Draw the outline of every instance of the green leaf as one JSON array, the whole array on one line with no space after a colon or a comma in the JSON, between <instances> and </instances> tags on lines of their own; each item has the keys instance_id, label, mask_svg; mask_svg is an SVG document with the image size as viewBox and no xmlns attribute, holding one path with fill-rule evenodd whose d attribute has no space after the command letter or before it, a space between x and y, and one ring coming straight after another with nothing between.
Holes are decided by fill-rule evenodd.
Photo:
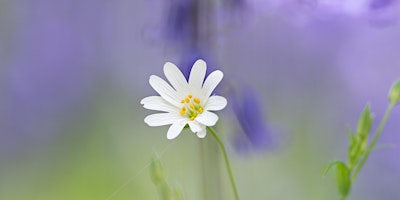
<instances>
[{"instance_id":1,"label":"green leaf","mask_svg":"<svg viewBox=\"0 0 400 200\"><path fill-rule=\"evenodd\" d=\"M347 128L346 126L349 141L351 141L352 137L353 139L354 133L348 125Z\"/></svg>"},{"instance_id":2,"label":"green leaf","mask_svg":"<svg viewBox=\"0 0 400 200\"><path fill-rule=\"evenodd\" d=\"M350 176L350 171L347 166L343 162L339 161L333 161L325 168L324 173L324 177L329 172L332 167L336 166L337 172L336 176L337 186L339 192L343 197L347 196L350 190L351 185Z\"/></svg>"},{"instance_id":3,"label":"green leaf","mask_svg":"<svg viewBox=\"0 0 400 200\"><path fill-rule=\"evenodd\" d=\"M189 129L190 128L188 124L186 124L183 129L184 130Z\"/></svg>"},{"instance_id":4,"label":"green leaf","mask_svg":"<svg viewBox=\"0 0 400 200\"><path fill-rule=\"evenodd\" d=\"M342 196L347 196L350 190L351 185L350 176L350 172L347 166L342 162L338 162L336 165L337 171L337 186L339 191Z\"/></svg>"},{"instance_id":5,"label":"green leaf","mask_svg":"<svg viewBox=\"0 0 400 200\"><path fill-rule=\"evenodd\" d=\"M331 162L330 162L326 168L325 168L323 173L323 177L325 177L332 167L333 167L338 163L342 161L333 161Z\"/></svg>"}]
</instances>

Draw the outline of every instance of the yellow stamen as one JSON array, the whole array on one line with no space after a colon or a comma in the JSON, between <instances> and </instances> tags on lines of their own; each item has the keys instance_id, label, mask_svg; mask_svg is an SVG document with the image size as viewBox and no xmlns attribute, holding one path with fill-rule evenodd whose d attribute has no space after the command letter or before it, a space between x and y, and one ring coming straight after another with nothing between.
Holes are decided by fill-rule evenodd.
<instances>
[{"instance_id":1,"label":"yellow stamen","mask_svg":"<svg viewBox=\"0 0 400 200\"><path fill-rule=\"evenodd\" d=\"M191 94L188 94L185 98L180 101L181 104L183 104L182 107L179 112L182 115L187 116L192 122L199 114L203 113L204 109L200 104L201 102L200 98L195 97Z\"/></svg>"},{"instance_id":2,"label":"yellow stamen","mask_svg":"<svg viewBox=\"0 0 400 200\"><path fill-rule=\"evenodd\" d=\"M186 113L186 107L182 107L181 111L180 109L180 114L182 115Z\"/></svg>"}]
</instances>

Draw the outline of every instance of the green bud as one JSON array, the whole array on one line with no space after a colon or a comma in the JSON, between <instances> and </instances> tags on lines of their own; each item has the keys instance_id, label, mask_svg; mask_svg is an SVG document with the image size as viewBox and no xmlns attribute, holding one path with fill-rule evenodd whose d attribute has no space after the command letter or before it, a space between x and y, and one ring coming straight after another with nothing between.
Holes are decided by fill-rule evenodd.
<instances>
[{"instance_id":1,"label":"green bud","mask_svg":"<svg viewBox=\"0 0 400 200\"><path fill-rule=\"evenodd\" d=\"M350 142L348 156L349 169L353 169L355 167L359 160L362 154L361 147L360 138L352 134L350 136Z\"/></svg>"},{"instance_id":2,"label":"green bud","mask_svg":"<svg viewBox=\"0 0 400 200\"><path fill-rule=\"evenodd\" d=\"M342 162L338 162L336 165L337 169L337 186L340 193L343 197L346 197L348 194L350 190L351 185L350 176L350 172L346 165Z\"/></svg>"},{"instance_id":3,"label":"green bud","mask_svg":"<svg viewBox=\"0 0 400 200\"><path fill-rule=\"evenodd\" d=\"M397 80L392 86L389 92L389 100L391 104L396 104L400 102L400 80Z\"/></svg>"},{"instance_id":4,"label":"green bud","mask_svg":"<svg viewBox=\"0 0 400 200\"><path fill-rule=\"evenodd\" d=\"M150 170L150 175L153 182L156 185L160 184L165 179L165 175L163 163L161 161L158 156L154 156L152 159L152 161L149 168Z\"/></svg>"},{"instance_id":5,"label":"green bud","mask_svg":"<svg viewBox=\"0 0 400 200\"><path fill-rule=\"evenodd\" d=\"M356 131L357 135L361 136L362 138L367 137L371 129L372 123L373 118L371 113L369 104L367 104L359 118L359 119Z\"/></svg>"},{"instance_id":6,"label":"green bud","mask_svg":"<svg viewBox=\"0 0 400 200\"><path fill-rule=\"evenodd\" d=\"M172 189L173 194L174 198L174 200L184 200L184 197L183 192L181 188L181 187L178 186L180 185L175 184L173 188Z\"/></svg>"},{"instance_id":7,"label":"green bud","mask_svg":"<svg viewBox=\"0 0 400 200\"><path fill-rule=\"evenodd\" d=\"M160 199L163 200L173 200L175 199L172 192L170 187L168 183L164 180L162 180L162 182L161 180L157 186L158 191Z\"/></svg>"}]
</instances>

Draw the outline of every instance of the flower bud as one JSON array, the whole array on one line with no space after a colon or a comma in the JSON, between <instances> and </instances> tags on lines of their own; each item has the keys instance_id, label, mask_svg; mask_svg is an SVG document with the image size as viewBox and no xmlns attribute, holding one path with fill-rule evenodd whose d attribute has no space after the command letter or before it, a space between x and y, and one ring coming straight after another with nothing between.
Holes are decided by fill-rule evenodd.
<instances>
[{"instance_id":1,"label":"flower bud","mask_svg":"<svg viewBox=\"0 0 400 200\"><path fill-rule=\"evenodd\" d=\"M150 165L150 175L152 180L155 185L157 185L163 181L164 181L165 177L164 167L160 159L156 156L155 157L154 156Z\"/></svg>"},{"instance_id":2,"label":"flower bud","mask_svg":"<svg viewBox=\"0 0 400 200\"><path fill-rule=\"evenodd\" d=\"M354 135L351 133L349 133L350 137L350 142L348 154L348 159L349 169L351 170L355 167L359 160L363 152L362 151L361 145L360 138L355 135Z\"/></svg>"},{"instance_id":3,"label":"flower bud","mask_svg":"<svg viewBox=\"0 0 400 200\"><path fill-rule=\"evenodd\" d=\"M400 80L397 80L392 86L389 92L389 100L391 104L396 104L400 102Z\"/></svg>"},{"instance_id":4,"label":"flower bud","mask_svg":"<svg viewBox=\"0 0 400 200\"><path fill-rule=\"evenodd\" d=\"M371 129L373 117L370 111L370 107L371 106L367 105L361 115L359 119L356 131L356 134L363 140L367 138L369 133Z\"/></svg>"},{"instance_id":5,"label":"flower bud","mask_svg":"<svg viewBox=\"0 0 400 200\"><path fill-rule=\"evenodd\" d=\"M172 189L174 200L184 200L184 195L182 189L179 185L175 184L172 188Z\"/></svg>"},{"instance_id":6,"label":"flower bud","mask_svg":"<svg viewBox=\"0 0 400 200\"><path fill-rule=\"evenodd\" d=\"M157 186L158 191L160 199L161 200L175 200L174 195L171 190L171 188L169 184L164 180L161 180L161 181Z\"/></svg>"}]
</instances>

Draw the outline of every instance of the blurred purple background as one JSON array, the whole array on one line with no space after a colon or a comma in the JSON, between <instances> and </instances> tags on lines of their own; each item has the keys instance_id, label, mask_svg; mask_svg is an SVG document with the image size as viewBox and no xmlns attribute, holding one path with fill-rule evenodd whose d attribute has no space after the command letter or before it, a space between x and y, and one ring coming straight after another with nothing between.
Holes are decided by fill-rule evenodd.
<instances>
[{"instance_id":1,"label":"blurred purple background","mask_svg":"<svg viewBox=\"0 0 400 200\"><path fill-rule=\"evenodd\" d=\"M225 76L216 93L228 97L229 108L219 114L221 119L218 126L232 156L241 194L243 199L337 199L332 179L321 179L321 169L331 160L346 160L347 142L346 126L354 129L359 115L368 101L376 119L372 130L377 128L387 105L387 93L392 83L400 77L400 3L396 0L364 0L342 1L294 0L277 1L243 0L198 1L194 0L147 1L41 0L36 1L16 0L0 0L0 177L0 199L105 199L124 182L137 174L126 190L122 191L114 199L155 199L156 195L147 174L141 172L154 150L161 151L170 143L165 137L166 127L153 129L144 125L143 119L147 112L139 104L140 99L154 93L148 83L148 77L153 74L162 76L162 66L167 60L176 63L187 76L193 62L198 58L206 59L210 70L221 69ZM350 199L400 199L400 193L397 188L400 183L400 108L396 107L379 141L380 144L394 144L394 148L374 150L355 184ZM171 174L182 185L188 199L201 199L201 191L196 190L201 178L190 177L199 166L183 166L181 162L189 158L197 164L198 149L193 149L200 141L186 132L182 140L175 143L164 158ZM230 193L229 186L223 192Z\"/></svg>"}]
</instances>

